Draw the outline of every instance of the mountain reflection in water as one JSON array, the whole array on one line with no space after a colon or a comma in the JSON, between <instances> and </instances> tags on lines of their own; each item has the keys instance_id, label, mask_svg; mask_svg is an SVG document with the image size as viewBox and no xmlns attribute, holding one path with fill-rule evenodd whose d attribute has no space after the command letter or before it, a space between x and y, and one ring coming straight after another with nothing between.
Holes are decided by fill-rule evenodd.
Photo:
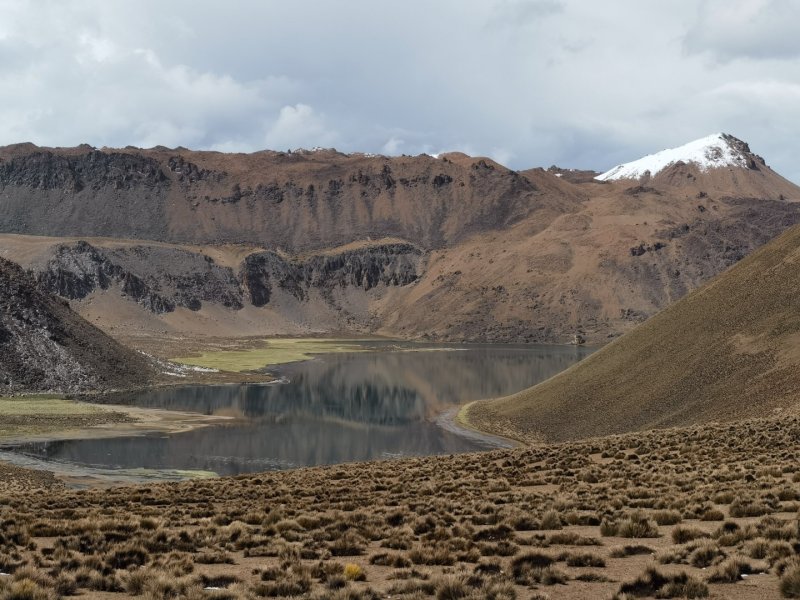
<instances>
[{"instance_id":1,"label":"mountain reflection in water","mask_svg":"<svg viewBox=\"0 0 800 600\"><path fill-rule=\"evenodd\" d=\"M489 442L462 436L437 426L433 420L440 412L472 400L507 395L535 384L568 367L589 353L588 349L567 347L491 345L452 347L409 343L371 344L367 347L383 351L325 355L315 360L286 366L274 372L289 382L269 385L190 386L159 389L115 398L114 403L238 417L234 423L168 436L151 436L30 443L16 447L16 451L40 458L96 467L205 470L223 475L399 456L465 452L491 448Z\"/></svg>"}]
</instances>

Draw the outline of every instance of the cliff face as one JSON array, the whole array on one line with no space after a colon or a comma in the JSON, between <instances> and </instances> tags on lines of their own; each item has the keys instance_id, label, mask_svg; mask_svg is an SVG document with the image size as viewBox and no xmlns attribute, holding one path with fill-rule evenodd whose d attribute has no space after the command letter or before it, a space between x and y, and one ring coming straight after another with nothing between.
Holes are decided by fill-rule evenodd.
<instances>
[{"instance_id":1,"label":"cliff face","mask_svg":"<svg viewBox=\"0 0 800 600\"><path fill-rule=\"evenodd\" d=\"M168 233L164 202L172 183L158 162L148 157L120 152L109 153L92 150L63 153L36 149L0 161L0 194L3 198L0 213L0 229L5 232L30 233L40 235L66 235L77 230L87 235L160 238ZM138 235L131 236L131 224L136 224Z\"/></svg>"},{"instance_id":2,"label":"cliff face","mask_svg":"<svg viewBox=\"0 0 800 600\"><path fill-rule=\"evenodd\" d=\"M0 149L0 231L53 236L110 237L202 244L247 242L292 253L325 249L368 238L398 237L424 248L442 247L478 230L509 225L537 210L536 197L541 195L532 181L489 160L458 156L438 160L428 156L393 158L341 154L334 151L296 153L262 152L244 156L162 149L100 151L86 147L47 150L25 145Z\"/></svg>"},{"instance_id":3,"label":"cliff face","mask_svg":"<svg viewBox=\"0 0 800 600\"><path fill-rule=\"evenodd\" d=\"M716 275L800 220L800 189L771 170L764 160L735 143L730 150L747 158L723 167L706 169L685 160L671 163L656 175L599 182L594 173L553 168L514 172L488 159L453 153L439 156L385 157L332 151L229 154L163 148L104 150L89 148L43 149L28 145L0 148L0 254L34 270L43 288L69 299L75 309L116 335L122 327L135 335L149 330L226 336L300 334L350 330L433 340L566 343L578 338L597 345L625 332ZM14 236L13 232L54 238Z\"/></svg>"},{"instance_id":4,"label":"cliff face","mask_svg":"<svg viewBox=\"0 0 800 600\"><path fill-rule=\"evenodd\" d=\"M65 302L42 292L29 274L13 263L0 259L0 394L18 391L56 391L61 392L133 387L148 383L153 375L152 367L141 355L125 348L73 312Z\"/></svg>"},{"instance_id":5,"label":"cliff face","mask_svg":"<svg viewBox=\"0 0 800 600\"><path fill-rule=\"evenodd\" d=\"M422 252L409 244L386 244L326 255L311 256L302 260L288 261L273 252L254 253L247 257L242 266L242 278L249 292L250 302L255 306L263 306L269 303L274 286L288 292L299 301L308 300L310 290L316 290L326 299L333 302L333 291L337 288L356 288L365 292L381 284L392 287L411 285L421 276Z\"/></svg>"},{"instance_id":6,"label":"cliff face","mask_svg":"<svg viewBox=\"0 0 800 600\"><path fill-rule=\"evenodd\" d=\"M179 306L198 311L205 300L233 309L242 309L242 291L232 269L218 266L209 257L185 250L136 245L124 248L98 249L83 240L70 244L61 244L54 248L52 256L38 273L37 280L43 288L53 293L72 300L82 300L96 290L106 290L115 285L119 287L121 293L155 314L171 312Z\"/></svg>"},{"instance_id":7,"label":"cliff face","mask_svg":"<svg viewBox=\"0 0 800 600\"><path fill-rule=\"evenodd\" d=\"M424 271L424 253L413 245L402 243L386 243L288 258L273 251L253 251L234 266L220 265L210 255L180 247L138 244L127 246L98 247L85 241L54 244L34 265L38 285L48 292L77 302L76 306L105 291L118 301L134 302L146 312L156 315L167 315L181 308L199 312L204 307L223 307L234 314L246 306L271 307L278 301L279 309L293 312L319 309L337 313L361 330L369 326L370 317L353 306L370 302L370 292L403 288L416 282ZM360 312L357 317L349 313Z\"/></svg>"}]
</instances>

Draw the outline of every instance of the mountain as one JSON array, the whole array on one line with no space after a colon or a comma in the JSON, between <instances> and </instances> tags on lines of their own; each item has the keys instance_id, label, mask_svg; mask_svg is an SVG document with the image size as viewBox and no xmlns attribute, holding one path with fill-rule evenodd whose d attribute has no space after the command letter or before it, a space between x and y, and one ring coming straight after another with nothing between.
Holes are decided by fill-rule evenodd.
<instances>
[{"instance_id":1,"label":"mountain","mask_svg":"<svg viewBox=\"0 0 800 600\"><path fill-rule=\"evenodd\" d=\"M474 404L466 408L465 419L480 429L524 440L564 440L655 428L774 415L796 407L800 398L800 226L794 227L701 288L566 371L534 387L513 396Z\"/></svg>"},{"instance_id":2,"label":"mountain","mask_svg":"<svg viewBox=\"0 0 800 600\"><path fill-rule=\"evenodd\" d=\"M557 168L512 171L491 160L458 153L394 157L342 153L331 150L229 154L161 148L148 149L41 148L28 144L0 148L0 254L33 270L42 288L68 299L75 310L115 336L127 338L150 334L231 336L355 332L441 340L567 343L576 338L600 345L628 330L800 221L800 189L770 169L744 142L719 134L677 150L635 180ZM691 159L717 153L736 158L719 164Z\"/></svg>"},{"instance_id":3,"label":"mountain","mask_svg":"<svg viewBox=\"0 0 800 600\"><path fill-rule=\"evenodd\" d=\"M637 179L656 176L667 168L680 163L693 165L705 172L714 169L730 167L757 169L757 164L764 165L764 160L752 154L747 144L728 134L718 133L691 142L680 147L664 150L629 163L619 165L595 178L601 181L608 181L622 179Z\"/></svg>"},{"instance_id":4,"label":"mountain","mask_svg":"<svg viewBox=\"0 0 800 600\"><path fill-rule=\"evenodd\" d=\"M154 373L150 365L139 353L128 350L73 312L64 301L41 292L32 278L18 266L0 258L0 395L18 391L41 391L68 392L133 387L147 384Z\"/></svg>"}]
</instances>

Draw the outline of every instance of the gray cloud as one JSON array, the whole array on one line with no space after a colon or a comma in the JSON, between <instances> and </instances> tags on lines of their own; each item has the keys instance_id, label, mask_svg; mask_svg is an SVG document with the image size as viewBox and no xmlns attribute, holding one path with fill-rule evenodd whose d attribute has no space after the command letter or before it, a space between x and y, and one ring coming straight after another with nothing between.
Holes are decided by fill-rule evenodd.
<instances>
[{"instance_id":1,"label":"gray cloud","mask_svg":"<svg viewBox=\"0 0 800 600\"><path fill-rule=\"evenodd\" d=\"M797 28L800 21L800 4L794 0L703 0L699 6L697 20L687 33L684 41L685 49L691 53L707 53L715 59L722 62L738 59L764 60L769 59L793 59L800 56L800 38L797 34Z\"/></svg>"},{"instance_id":2,"label":"gray cloud","mask_svg":"<svg viewBox=\"0 0 800 600\"><path fill-rule=\"evenodd\" d=\"M723 130L748 140L777 170L800 182L792 144L800 132L797 96L800 74L797 56L783 42L786 22L797 22L792 2L705 2L699 11L694 0L659 3L617 0L612 4L589 1L423 0L260 1L232 0L226 3L142 0L132 3L79 0L70 3L0 0L0 143L31 141L44 145L162 145L242 151L335 145L339 150L413 154L458 150L493 157L515 168L555 164L600 170L649 152ZM736 44L724 34L750 9L758 34L741 31ZM759 40L773 50L755 53Z\"/></svg>"}]
</instances>

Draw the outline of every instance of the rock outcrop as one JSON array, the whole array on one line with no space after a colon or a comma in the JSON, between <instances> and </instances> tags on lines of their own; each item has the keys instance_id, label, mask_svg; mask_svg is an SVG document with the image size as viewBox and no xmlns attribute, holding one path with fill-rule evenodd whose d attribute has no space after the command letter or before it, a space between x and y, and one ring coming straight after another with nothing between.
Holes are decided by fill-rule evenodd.
<instances>
[{"instance_id":1,"label":"rock outcrop","mask_svg":"<svg viewBox=\"0 0 800 600\"><path fill-rule=\"evenodd\" d=\"M0 394L23 391L71 392L134 387L148 384L155 375L151 365L142 355L125 348L72 311L65 301L42 292L31 276L18 266L0 258Z\"/></svg>"},{"instance_id":2,"label":"rock outcrop","mask_svg":"<svg viewBox=\"0 0 800 600\"><path fill-rule=\"evenodd\" d=\"M288 292L299 301L307 300L310 290L316 290L326 299L333 302L333 293L336 288L355 288L365 292L381 284L388 286L405 286L413 283L420 277L422 254L420 250L408 244L384 244L331 254L315 255L299 260L287 260L273 252L254 253L246 257L242 267L242 279L249 292L250 302L255 306L263 306L269 303L274 286Z\"/></svg>"}]
</instances>

